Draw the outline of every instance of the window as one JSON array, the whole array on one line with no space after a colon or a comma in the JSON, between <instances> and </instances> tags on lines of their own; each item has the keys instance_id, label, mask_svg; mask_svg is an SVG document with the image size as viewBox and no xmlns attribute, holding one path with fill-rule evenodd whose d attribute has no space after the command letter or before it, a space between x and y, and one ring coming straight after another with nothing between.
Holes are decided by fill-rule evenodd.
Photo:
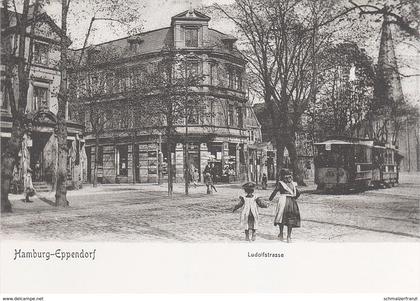
<instances>
[{"instance_id":1,"label":"window","mask_svg":"<svg viewBox=\"0 0 420 301\"><path fill-rule=\"evenodd\" d=\"M185 31L185 46L188 47L198 47L198 29L194 28L186 28Z\"/></svg>"},{"instance_id":2,"label":"window","mask_svg":"<svg viewBox=\"0 0 420 301\"><path fill-rule=\"evenodd\" d=\"M159 64L156 60L155 62L151 62L148 64L147 65L147 72L150 74L156 74L158 71L158 66Z\"/></svg>"},{"instance_id":3,"label":"window","mask_svg":"<svg viewBox=\"0 0 420 301\"><path fill-rule=\"evenodd\" d=\"M235 88L239 90L242 90L242 74L241 70L237 70L236 73L236 77L235 81L237 83L235 84Z\"/></svg>"},{"instance_id":4,"label":"window","mask_svg":"<svg viewBox=\"0 0 420 301\"><path fill-rule=\"evenodd\" d=\"M34 62L37 64L47 65L48 63L48 59L49 47L47 44L41 43L34 43L33 56Z\"/></svg>"},{"instance_id":5,"label":"window","mask_svg":"<svg viewBox=\"0 0 420 301\"><path fill-rule=\"evenodd\" d=\"M0 108L3 109L7 109L8 107L8 94L5 87L5 80L1 80L1 91Z\"/></svg>"},{"instance_id":6,"label":"window","mask_svg":"<svg viewBox=\"0 0 420 301\"><path fill-rule=\"evenodd\" d=\"M99 88L99 81L98 76L94 75L93 74L90 78L90 88L92 93L95 94L98 92Z\"/></svg>"},{"instance_id":7,"label":"window","mask_svg":"<svg viewBox=\"0 0 420 301\"><path fill-rule=\"evenodd\" d=\"M234 72L232 68L230 67L228 67L228 87L232 89L233 89L234 79Z\"/></svg>"},{"instance_id":8,"label":"window","mask_svg":"<svg viewBox=\"0 0 420 301\"><path fill-rule=\"evenodd\" d=\"M112 73L109 73L105 75L104 88L104 92L107 93L113 93L114 89L113 85L113 81L114 77Z\"/></svg>"},{"instance_id":9,"label":"window","mask_svg":"<svg viewBox=\"0 0 420 301\"><path fill-rule=\"evenodd\" d=\"M187 64L186 69L187 67L186 74L187 72L187 77L193 77L198 76L199 72L199 63L195 61L188 61Z\"/></svg>"},{"instance_id":10,"label":"window","mask_svg":"<svg viewBox=\"0 0 420 301\"><path fill-rule=\"evenodd\" d=\"M198 108L194 108L194 107L190 109L188 113L188 120L187 118L188 124L199 124L199 115Z\"/></svg>"},{"instance_id":11,"label":"window","mask_svg":"<svg viewBox=\"0 0 420 301\"><path fill-rule=\"evenodd\" d=\"M242 129L243 125L243 112L242 107L237 107L237 113L238 127L241 127Z\"/></svg>"},{"instance_id":12,"label":"window","mask_svg":"<svg viewBox=\"0 0 420 301\"><path fill-rule=\"evenodd\" d=\"M210 63L210 85L216 85L217 83L217 67L216 63Z\"/></svg>"},{"instance_id":13,"label":"window","mask_svg":"<svg viewBox=\"0 0 420 301\"><path fill-rule=\"evenodd\" d=\"M234 109L233 105L229 105L228 114L228 125L231 126L233 125L234 113Z\"/></svg>"},{"instance_id":14,"label":"window","mask_svg":"<svg viewBox=\"0 0 420 301\"><path fill-rule=\"evenodd\" d=\"M140 88L140 87L144 81L145 76L145 72L143 68L139 68L134 70L134 75L133 84L134 88Z\"/></svg>"},{"instance_id":15,"label":"window","mask_svg":"<svg viewBox=\"0 0 420 301\"><path fill-rule=\"evenodd\" d=\"M32 110L35 111L41 109L48 109L48 88L34 86L33 93Z\"/></svg>"},{"instance_id":16,"label":"window","mask_svg":"<svg viewBox=\"0 0 420 301\"><path fill-rule=\"evenodd\" d=\"M117 175L123 176L127 176L128 174L128 145L120 145L122 146L117 146L117 165L118 169L117 171Z\"/></svg>"}]
</instances>

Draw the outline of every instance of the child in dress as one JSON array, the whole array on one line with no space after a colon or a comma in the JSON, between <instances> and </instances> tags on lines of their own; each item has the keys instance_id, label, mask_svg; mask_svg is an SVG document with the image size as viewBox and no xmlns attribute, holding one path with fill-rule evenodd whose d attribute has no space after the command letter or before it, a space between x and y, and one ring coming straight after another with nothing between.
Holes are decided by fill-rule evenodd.
<instances>
[{"instance_id":1,"label":"child in dress","mask_svg":"<svg viewBox=\"0 0 420 301\"><path fill-rule=\"evenodd\" d=\"M233 212L242 207L243 208L240 217L241 224L244 228L245 232L245 240L250 242L250 237L249 235L251 230L251 240L255 242L256 236L256 231L258 227L259 215L258 211L258 207L265 208L269 205L264 204L261 199L256 197L254 194L255 184L251 182L248 182L241 187L244 189L246 196L239 196L240 202L233 208Z\"/></svg>"},{"instance_id":2,"label":"child in dress","mask_svg":"<svg viewBox=\"0 0 420 301\"><path fill-rule=\"evenodd\" d=\"M280 172L280 176L281 180L279 181L269 199L270 201L275 197L277 193L280 193L278 202L276 208L274 222L274 226L279 226L279 234L278 236L280 240L284 241L283 230L284 226L287 225L287 242L290 243L291 241L291 237L292 229L300 227L301 221L300 213L298 205L296 199L300 196L300 192L298 191L297 186L293 181L292 175L289 170L283 168Z\"/></svg>"}]
</instances>

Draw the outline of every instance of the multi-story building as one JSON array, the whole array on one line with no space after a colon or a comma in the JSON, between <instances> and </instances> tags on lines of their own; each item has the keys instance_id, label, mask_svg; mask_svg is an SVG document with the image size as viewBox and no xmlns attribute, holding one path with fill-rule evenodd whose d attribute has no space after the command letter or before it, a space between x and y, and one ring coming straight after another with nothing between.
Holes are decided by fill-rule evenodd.
<instances>
[{"instance_id":1,"label":"multi-story building","mask_svg":"<svg viewBox=\"0 0 420 301\"><path fill-rule=\"evenodd\" d=\"M19 154L20 158L15 173L15 177L22 178L29 166L33 171L33 180L35 185L39 182L43 183L44 189L48 183L51 187L55 180L58 147L55 131L57 120L57 95L60 83L60 73L58 65L60 58L60 38L63 34L61 30L45 12L40 12L33 18L31 6L28 25L28 35L26 39L26 61L28 57L30 41L29 26L35 22L33 40L33 57L28 79L29 83L26 111L31 126L29 131L25 134L21 150ZM1 141L2 151L7 145L8 139L10 138L13 118L9 101L9 95L5 90L6 64L11 63L6 60L7 48L4 43L10 43L11 49L18 48L19 39L17 37L16 14L9 11L10 21L6 22L5 10L1 9L2 24L1 25L2 37L1 41L2 45L1 84ZM68 145L70 150L68 170L68 178L77 187L83 180L83 175L86 168L82 169L85 157L84 153L83 126L75 122L68 120ZM12 82L15 97L17 100L19 86L16 68L15 67ZM69 46L72 41L68 40Z\"/></svg>"},{"instance_id":2,"label":"multi-story building","mask_svg":"<svg viewBox=\"0 0 420 301\"><path fill-rule=\"evenodd\" d=\"M195 10L188 10L172 17L170 26L73 51L75 61L80 63L79 68L71 74L78 87L89 87L91 91L96 89L95 95L79 93L74 93L78 103L84 103L92 101L105 103L111 107L127 105L127 98L136 99L131 91L138 91L144 80L154 72L158 72L164 58L164 53L170 52L188 56L187 63L192 72L201 76L201 82L194 87L197 94L201 95L204 111L197 111L197 117L188 119L188 165L197 169L201 180L203 180L202 172L209 161L214 164L215 180L243 180L247 178L249 161L249 153L248 146L261 139L260 126L247 99L245 72L246 61L235 46L236 38L209 28L209 17ZM88 178L91 180L96 161L98 165L98 178L102 183L127 182L156 182L161 179L167 179L167 163L168 145L163 122L139 126L124 132L124 123L136 124L129 119L135 118L135 112L129 113L126 119L108 123L96 142L94 130L86 112L83 112L85 117L88 169ZM184 180L184 140L178 138L171 151L176 180ZM184 121L174 123L174 131L180 138L184 135L187 127ZM141 102L143 98L139 96L137 100ZM94 145L99 145L97 152ZM95 161L95 153L99 155Z\"/></svg>"}]
</instances>

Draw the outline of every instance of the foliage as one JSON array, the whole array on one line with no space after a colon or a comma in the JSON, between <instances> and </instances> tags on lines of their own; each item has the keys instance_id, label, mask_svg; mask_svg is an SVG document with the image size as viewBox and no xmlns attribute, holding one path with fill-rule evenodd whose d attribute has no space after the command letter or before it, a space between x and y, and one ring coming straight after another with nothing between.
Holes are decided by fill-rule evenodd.
<instances>
[{"instance_id":1,"label":"foliage","mask_svg":"<svg viewBox=\"0 0 420 301\"><path fill-rule=\"evenodd\" d=\"M373 96L373 90L375 78L373 62L367 54L354 43L341 43L336 45L332 45L323 51L320 55L320 60L318 80L318 91L316 100L311 105L307 112L310 121L308 131L311 132L315 140L321 140L331 135L348 136L352 136L365 119L371 107Z\"/></svg>"}]
</instances>

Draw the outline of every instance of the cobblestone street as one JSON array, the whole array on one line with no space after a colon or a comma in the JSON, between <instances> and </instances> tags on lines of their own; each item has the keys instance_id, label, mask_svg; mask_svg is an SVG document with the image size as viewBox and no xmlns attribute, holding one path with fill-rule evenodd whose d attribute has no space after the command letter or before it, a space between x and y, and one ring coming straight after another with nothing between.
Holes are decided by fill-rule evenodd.
<instances>
[{"instance_id":1,"label":"cobblestone street","mask_svg":"<svg viewBox=\"0 0 420 301\"><path fill-rule=\"evenodd\" d=\"M173 200L167 198L165 185L139 185L104 185L95 189L87 185L81 190L68 192L70 208L62 209L51 206L55 193L40 194L33 198L34 203L23 203L23 196L11 195L14 213L2 215L2 239L100 241L171 241L192 242L243 241L243 234L239 222L239 213L232 213L231 208L237 203L236 198L241 191L238 185L217 185L218 192L210 196L205 194L205 185L190 189L191 193L186 197L183 193L183 184L176 184ZM298 201L302 219L302 227L293 231L293 241L297 243L308 242L381 242L420 241L419 210L420 174L402 174L400 186L387 189L372 190L357 194L327 195L316 193L313 185L303 188L304 192ZM260 210L260 226L257 239L260 242L277 241L277 230L272 223L275 206L272 202L268 208ZM272 190L256 190L257 195L268 198Z\"/></svg>"}]
</instances>

